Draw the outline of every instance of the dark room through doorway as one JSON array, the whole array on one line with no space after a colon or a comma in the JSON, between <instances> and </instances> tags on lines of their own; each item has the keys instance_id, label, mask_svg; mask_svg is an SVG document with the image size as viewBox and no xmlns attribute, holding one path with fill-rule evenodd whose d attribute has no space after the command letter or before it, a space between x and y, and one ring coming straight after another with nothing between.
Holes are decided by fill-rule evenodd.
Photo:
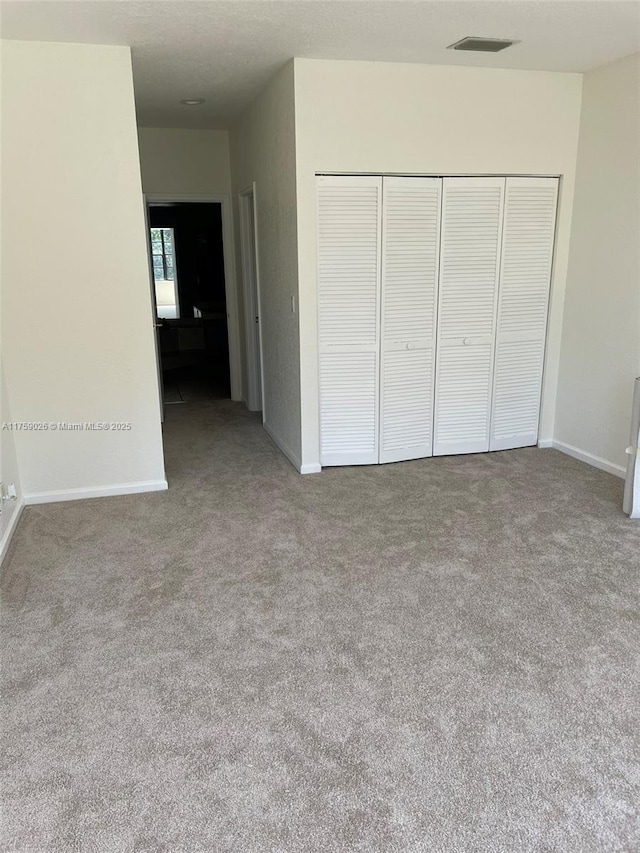
<instances>
[{"instance_id":1,"label":"dark room through doorway","mask_svg":"<svg viewBox=\"0 0 640 853\"><path fill-rule=\"evenodd\" d=\"M150 202L148 209L149 234L158 339L158 352L162 377L164 405L230 398L230 377L222 213L222 204L215 202Z\"/></svg>"}]
</instances>

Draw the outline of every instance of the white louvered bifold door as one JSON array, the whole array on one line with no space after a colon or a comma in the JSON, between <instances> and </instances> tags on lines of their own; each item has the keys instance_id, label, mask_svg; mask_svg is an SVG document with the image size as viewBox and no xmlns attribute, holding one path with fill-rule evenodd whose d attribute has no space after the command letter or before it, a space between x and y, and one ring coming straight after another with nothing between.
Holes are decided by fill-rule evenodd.
<instances>
[{"instance_id":1,"label":"white louvered bifold door","mask_svg":"<svg viewBox=\"0 0 640 853\"><path fill-rule=\"evenodd\" d=\"M434 425L434 455L481 452L489 449L495 329L505 178L444 178L443 193Z\"/></svg>"},{"instance_id":2,"label":"white louvered bifold door","mask_svg":"<svg viewBox=\"0 0 640 853\"><path fill-rule=\"evenodd\" d=\"M490 451L537 445L549 295L555 228L558 178L506 178L506 187L494 376Z\"/></svg>"},{"instance_id":3,"label":"white louvered bifold door","mask_svg":"<svg viewBox=\"0 0 640 853\"><path fill-rule=\"evenodd\" d=\"M318 208L318 264L321 443L321 464L325 466L338 465L369 464L378 462L379 316L381 260L380 255L382 188L382 177L351 177L319 176L317 180Z\"/></svg>"},{"instance_id":4,"label":"white louvered bifold door","mask_svg":"<svg viewBox=\"0 0 640 853\"><path fill-rule=\"evenodd\" d=\"M379 459L381 463L432 456L432 438L440 212L442 180L438 178L384 177L383 182L380 412L380 440Z\"/></svg>"}]
</instances>

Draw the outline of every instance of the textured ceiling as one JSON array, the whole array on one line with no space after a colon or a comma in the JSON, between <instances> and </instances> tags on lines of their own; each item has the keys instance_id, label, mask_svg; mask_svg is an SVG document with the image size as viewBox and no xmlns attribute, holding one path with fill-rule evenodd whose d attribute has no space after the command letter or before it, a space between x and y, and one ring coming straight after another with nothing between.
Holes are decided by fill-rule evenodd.
<instances>
[{"instance_id":1,"label":"textured ceiling","mask_svg":"<svg viewBox=\"0 0 640 853\"><path fill-rule=\"evenodd\" d=\"M131 45L138 117L141 126L225 127L290 57L468 65L552 71L584 71L640 50L640 3L635 0L433 0L414 2L399 0L183 0L75 0L71 2L10 0L2 3L2 37L12 39ZM498 54L463 53L446 50L446 46L467 35L516 39L522 42ZM189 108L178 103L181 98L206 97L206 104Z\"/></svg>"}]
</instances>

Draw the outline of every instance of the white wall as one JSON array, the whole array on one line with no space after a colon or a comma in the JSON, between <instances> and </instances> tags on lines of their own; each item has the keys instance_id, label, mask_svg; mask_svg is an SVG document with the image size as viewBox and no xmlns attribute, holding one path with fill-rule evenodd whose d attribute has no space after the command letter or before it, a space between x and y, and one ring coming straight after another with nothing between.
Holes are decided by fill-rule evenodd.
<instances>
[{"instance_id":1,"label":"white wall","mask_svg":"<svg viewBox=\"0 0 640 853\"><path fill-rule=\"evenodd\" d=\"M231 190L229 139L227 131L139 127L138 131L142 184L145 194L229 194Z\"/></svg>"},{"instance_id":2,"label":"white wall","mask_svg":"<svg viewBox=\"0 0 640 853\"><path fill-rule=\"evenodd\" d=\"M3 77L2 108L2 217L3 347L6 378L13 420L36 422L131 422L131 431L39 431L15 433L15 446L25 494L41 500L115 491L155 489L165 486L145 230L136 132L130 50L122 47L3 41L2 49Z\"/></svg>"},{"instance_id":3,"label":"white wall","mask_svg":"<svg viewBox=\"0 0 640 853\"><path fill-rule=\"evenodd\" d=\"M237 193L256 183L258 254L261 300L261 329L263 344L263 412L265 427L296 466L300 467L300 363L297 306L298 288L296 216L296 188L293 62L280 71L267 87L243 113L231 132L231 155L233 192L236 209L236 232L239 236L237 221ZM296 314L291 310L293 297Z\"/></svg>"},{"instance_id":4,"label":"white wall","mask_svg":"<svg viewBox=\"0 0 640 853\"><path fill-rule=\"evenodd\" d=\"M303 462L311 465L319 463L315 193L315 172L342 172L468 174L525 174L562 175L556 251L541 423L541 438L552 438L575 168L581 96L581 75L441 66L295 59L295 79L301 361Z\"/></svg>"},{"instance_id":5,"label":"white wall","mask_svg":"<svg viewBox=\"0 0 640 853\"><path fill-rule=\"evenodd\" d=\"M626 466L625 449L629 442L633 381L640 373L640 55L635 55L585 74L574 207L562 341L555 435L556 440L621 474Z\"/></svg>"}]
</instances>

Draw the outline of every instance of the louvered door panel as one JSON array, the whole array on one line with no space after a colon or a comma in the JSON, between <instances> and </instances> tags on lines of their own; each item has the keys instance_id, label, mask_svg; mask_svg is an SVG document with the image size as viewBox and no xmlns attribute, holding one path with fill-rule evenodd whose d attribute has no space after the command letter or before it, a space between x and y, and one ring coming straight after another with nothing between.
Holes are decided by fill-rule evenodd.
<instances>
[{"instance_id":1,"label":"louvered door panel","mask_svg":"<svg viewBox=\"0 0 640 853\"><path fill-rule=\"evenodd\" d=\"M444 178L443 183L443 205L440 266L434 424L434 455L480 452L489 450L496 315L505 178Z\"/></svg>"},{"instance_id":2,"label":"louvered door panel","mask_svg":"<svg viewBox=\"0 0 640 853\"><path fill-rule=\"evenodd\" d=\"M433 350L425 348L415 351L390 351L385 354L382 371L381 397L385 401L381 419L383 426L380 449L380 462L389 462L431 456L431 435L433 384Z\"/></svg>"},{"instance_id":3,"label":"louvered door panel","mask_svg":"<svg viewBox=\"0 0 640 853\"><path fill-rule=\"evenodd\" d=\"M363 352L351 353L347 360L343 352L325 352L321 358L320 373L320 389L322 402L321 421L323 465L356 464L361 461L360 456L374 457L377 449L377 422L376 413L377 391L377 359L375 353ZM345 456L349 458L349 462L343 462ZM378 459L368 459L374 462Z\"/></svg>"},{"instance_id":4,"label":"louvered door panel","mask_svg":"<svg viewBox=\"0 0 640 853\"><path fill-rule=\"evenodd\" d=\"M438 351L440 380L438 392L437 437L438 444L436 455L449 453L478 452L488 449L488 402L491 396L491 376L492 344L486 343L471 347L457 346L444 346Z\"/></svg>"},{"instance_id":5,"label":"louvered door panel","mask_svg":"<svg viewBox=\"0 0 640 853\"><path fill-rule=\"evenodd\" d=\"M378 177L324 177L317 178L318 230L318 285L321 434L321 465L373 464L378 461L380 250L382 179Z\"/></svg>"},{"instance_id":6,"label":"louvered door panel","mask_svg":"<svg viewBox=\"0 0 640 853\"><path fill-rule=\"evenodd\" d=\"M490 450L500 450L537 444L547 318L555 226L558 182L556 178L507 178L500 278Z\"/></svg>"},{"instance_id":7,"label":"louvered door panel","mask_svg":"<svg viewBox=\"0 0 640 853\"><path fill-rule=\"evenodd\" d=\"M424 457L432 455L432 435L440 214L442 180L435 178L390 178L383 178L382 308L381 314L380 462L390 462Z\"/></svg>"},{"instance_id":8,"label":"louvered door panel","mask_svg":"<svg viewBox=\"0 0 640 853\"><path fill-rule=\"evenodd\" d=\"M537 444L538 416L540 400L540 386L544 357L544 340L534 341L503 341L498 342L496 350L496 365L494 378L491 450L497 450ZM504 446L496 446L501 437L506 437ZM518 443L513 443L515 436Z\"/></svg>"}]
</instances>

